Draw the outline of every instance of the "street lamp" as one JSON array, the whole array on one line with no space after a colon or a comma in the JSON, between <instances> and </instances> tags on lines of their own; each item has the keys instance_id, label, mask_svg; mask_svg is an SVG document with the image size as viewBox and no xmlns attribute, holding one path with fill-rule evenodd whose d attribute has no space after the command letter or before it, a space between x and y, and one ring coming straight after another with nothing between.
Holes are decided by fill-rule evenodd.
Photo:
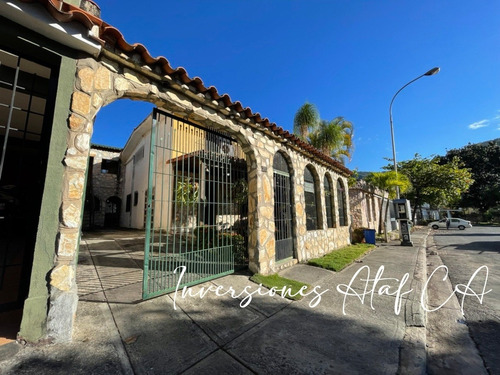
<instances>
[{"instance_id":1,"label":"street lamp","mask_svg":"<svg viewBox=\"0 0 500 375\"><path fill-rule=\"evenodd\" d=\"M396 156L394 136L393 124L392 113L392 105L397 95L406 87L417 80L425 76L431 76L437 74L440 70L439 66L432 69L414 79L407 83L398 90L393 97L390 103L390 109L389 107L390 117L391 134L392 142L392 148L394 168L397 178L397 167ZM400 196L399 186L396 186L397 200Z\"/></svg>"}]
</instances>

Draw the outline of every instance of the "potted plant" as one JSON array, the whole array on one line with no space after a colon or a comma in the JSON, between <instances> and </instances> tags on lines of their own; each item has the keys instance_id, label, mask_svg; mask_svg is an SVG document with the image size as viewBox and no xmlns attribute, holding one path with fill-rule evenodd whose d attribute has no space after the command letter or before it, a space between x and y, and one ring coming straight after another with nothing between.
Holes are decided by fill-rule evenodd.
<instances>
[{"instance_id":1,"label":"potted plant","mask_svg":"<svg viewBox=\"0 0 500 375\"><path fill-rule=\"evenodd\" d=\"M184 178L177 181L175 191L175 222L176 232L184 233L188 233L193 231L197 224L197 213L196 204L199 200L199 190L197 182L192 182L191 178Z\"/></svg>"}]
</instances>

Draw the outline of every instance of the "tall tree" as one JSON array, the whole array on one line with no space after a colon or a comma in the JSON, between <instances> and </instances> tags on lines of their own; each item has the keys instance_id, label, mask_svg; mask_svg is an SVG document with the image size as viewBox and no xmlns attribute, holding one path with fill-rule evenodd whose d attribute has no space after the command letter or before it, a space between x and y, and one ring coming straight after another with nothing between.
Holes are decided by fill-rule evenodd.
<instances>
[{"instance_id":1,"label":"tall tree","mask_svg":"<svg viewBox=\"0 0 500 375\"><path fill-rule=\"evenodd\" d=\"M409 178L412 186L405 194L405 197L410 200L413 206L412 220L414 220L416 210L421 208L425 202L434 207L444 206L451 207L458 203L463 193L466 192L473 181L470 171L462 166L461 162L458 158L454 158L449 162L445 164L440 164L440 157L424 158L416 154L414 159L398 163L398 170Z\"/></svg>"},{"instance_id":2,"label":"tall tree","mask_svg":"<svg viewBox=\"0 0 500 375\"><path fill-rule=\"evenodd\" d=\"M380 207L379 218L380 216L379 227L379 233L381 233L382 223L385 223L385 218L387 218L389 206L389 200L396 198L396 187L399 187L401 193L405 192L412 186L409 180L404 174L393 171L388 171L386 172L372 172L366 177L366 181L372 185L384 191L388 191L388 199L385 205L385 212L383 216L384 198ZM386 234L387 232L386 228L385 230Z\"/></svg>"},{"instance_id":3,"label":"tall tree","mask_svg":"<svg viewBox=\"0 0 500 375\"><path fill-rule=\"evenodd\" d=\"M316 129L318 125L320 120L319 113L315 105L307 102L301 106L296 113L294 119L294 133L300 137L303 141L308 141L309 132L310 133Z\"/></svg>"},{"instance_id":4,"label":"tall tree","mask_svg":"<svg viewBox=\"0 0 500 375\"><path fill-rule=\"evenodd\" d=\"M331 157L340 161L344 161L345 158L350 160L353 146L353 124L342 117L337 117L330 121L321 120L316 130L309 135L310 141L312 145Z\"/></svg>"},{"instance_id":5,"label":"tall tree","mask_svg":"<svg viewBox=\"0 0 500 375\"><path fill-rule=\"evenodd\" d=\"M445 163L450 162L453 158L458 157L461 161L471 172L474 182L466 193L463 194L460 204L463 207L477 208L483 213L489 209L500 205L500 145L491 140L490 142L478 144L470 144L462 148L449 150L446 155L441 159L441 163Z\"/></svg>"}]
</instances>

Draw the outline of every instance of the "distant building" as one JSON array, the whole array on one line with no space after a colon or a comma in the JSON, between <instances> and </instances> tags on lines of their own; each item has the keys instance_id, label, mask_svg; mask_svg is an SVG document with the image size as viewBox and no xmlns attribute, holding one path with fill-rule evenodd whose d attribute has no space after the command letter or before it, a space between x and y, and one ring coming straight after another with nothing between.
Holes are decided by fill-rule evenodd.
<instances>
[{"instance_id":1,"label":"distant building","mask_svg":"<svg viewBox=\"0 0 500 375\"><path fill-rule=\"evenodd\" d=\"M86 189L83 221L82 225L84 229L90 229L108 227L117 227L120 225L121 195L121 186L120 182L121 170L120 156L121 150L120 148L92 144L89 155L89 166Z\"/></svg>"}]
</instances>

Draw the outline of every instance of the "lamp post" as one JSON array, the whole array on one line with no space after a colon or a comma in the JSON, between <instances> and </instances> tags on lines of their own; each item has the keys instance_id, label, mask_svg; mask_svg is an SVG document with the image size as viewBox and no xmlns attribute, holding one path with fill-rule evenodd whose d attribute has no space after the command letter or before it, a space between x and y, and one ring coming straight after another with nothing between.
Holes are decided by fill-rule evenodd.
<instances>
[{"instance_id":1,"label":"lamp post","mask_svg":"<svg viewBox=\"0 0 500 375\"><path fill-rule=\"evenodd\" d=\"M432 69L414 79L407 83L398 90L393 97L390 103L389 111L390 113L390 124L391 130L392 148L394 168L397 178L397 169L396 154L395 147L394 134L392 114L392 105L397 95L406 87L417 80L425 76L431 76L437 74L440 70L439 66ZM399 186L396 187L397 200L400 196Z\"/></svg>"}]
</instances>

